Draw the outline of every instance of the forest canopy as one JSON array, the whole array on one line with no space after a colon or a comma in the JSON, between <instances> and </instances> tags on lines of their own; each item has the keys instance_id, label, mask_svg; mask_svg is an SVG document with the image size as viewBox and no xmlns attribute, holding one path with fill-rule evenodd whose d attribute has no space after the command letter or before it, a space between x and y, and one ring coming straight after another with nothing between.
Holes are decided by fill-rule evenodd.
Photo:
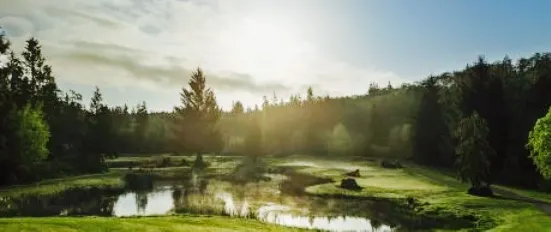
<instances>
[{"instance_id":1,"label":"forest canopy","mask_svg":"<svg viewBox=\"0 0 551 232\"><path fill-rule=\"evenodd\" d=\"M311 87L303 94L292 95L289 99L278 99L276 94L270 99L264 97L262 106L247 109L237 98L231 111L222 111L216 104L215 94L208 86L208 78L199 68L191 77L181 76L191 81L182 90L181 97L182 105L169 112L148 112L145 101L133 106L109 106L103 102L100 88L96 88L89 106L83 105L81 93L58 89L55 76L55 67L49 66L37 39L29 38L22 54L15 54L6 38L0 35L0 53L7 61L0 66L0 185L28 182L51 177L80 173L92 173L106 170L104 160L122 153L210 153L248 155L257 157L278 155L307 154L322 156L367 156L397 159L408 159L421 164L452 169L458 160L476 160L461 165L484 163L484 181L488 183L506 183L530 187L545 186L548 168L541 165L541 158L549 155L540 142L549 130L546 118L536 121L545 115L551 105L551 53L537 54L514 62L508 58L490 63L481 57L463 69L432 76L415 83L381 87L374 83L365 87L366 93L362 95L342 97L320 96ZM470 139L464 136L476 137L484 149L484 157L473 157ZM462 174L465 180L478 179L471 172L481 173L479 168L462 166L459 170L473 170ZM483 128L484 136L473 132ZM458 137L458 128L464 129Z\"/></svg>"}]
</instances>

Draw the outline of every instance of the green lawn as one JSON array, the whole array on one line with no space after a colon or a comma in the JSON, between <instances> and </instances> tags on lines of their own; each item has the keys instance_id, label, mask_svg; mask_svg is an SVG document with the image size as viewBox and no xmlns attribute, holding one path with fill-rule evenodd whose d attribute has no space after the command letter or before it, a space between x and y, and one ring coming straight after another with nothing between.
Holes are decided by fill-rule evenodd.
<instances>
[{"instance_id":1,"label":"green lawn","mask_svg":"<svg viewBox=\"0 0 551 232\"><path fill-rule=\"evenodd\" d=\"M143 231L151 232L172 231L210 231L214 232L235 231L272 231L277 232L282 231L305 231L299 229L276 226L253 220L213 216L168 216L164 217L142 217L120 218L96 217L57 217L35 218L0 218L0 231L12 232L35 231L61 232L88 231L98 232L103 231L114 231L121 232L128 231L132 232Z\"/></svg>"},{"instance_id":2,"label":"green lawn","mask_svg":"<svg viewBox=\"0 0 551 232\"><path fill-rule=\"evenodd\" d=\"M514 193L521 196L528 197L539 200L540 201L546 202L551 204L551 193L547 193L534 190L529 190L503 186L495 186L498 188L506 190Z\"/></svg>"},{"instance_id":3,"label":"green lawn","mask_svg":"<svg viewBox=\"0 0 551 232\"><path fill-rule=\"evenodd\" d=\"M301 156L295 156L288 158L268 159L267 163L273 166L285 166L294 168L296 171L320 177L330 178L335 182L307 187L306 193L317 195L340 195L367 198L384 199L403 204L405 198L412 197L424 206L417 211L421 215L431 215L432 217L475 218L477 226L463 231L551 231L551 218L530 203L510 199L477 197L466 194L467 185L459 182L447 173L408 163L401 169L382 169L376 162L363 160L332 160ZM172 231L176 230L185 231L293 231L293 229L270 225L252 220L222 217L180 216L121 218L81 217L18 218L0 219L0 231ZM120 177L130 170L121 167L102 174L87 175L48 180L29 185L16 186L0 189L0 196L39 195L52 194L73 188L122 188L124 184ZM218 175L227 173L233 169L238 162L236 158L214 157L204 157L210 162L209 173ZM345 173L359 168L362 177L356 178L358 184L364 188L360 191L345 190L337 186ZM177 177L189 171L189 167L168 167L151 170L159 179ZM551 202L550 195L539 192L497 186L516 194L541 200ZM139 161L152 158L147 156L133 157L127 156L118 159Z\"/></svg>"},{"instance_id":4,"label":"green lawn","mask_svg":"<svg viewBox=\"0 0 551 232\"><path fill-rule=\"evenodd\" d=\"M183 167L189 167L195 161L195 156L191 155L180 155L178 156L166 154L125 154L113 159L106 160L107 165L111 168L122 169L129 169L130 166L134 169L144 168L153 166L156 168ZM242 157L236 156L222 156L204 155L204 161L210 164L208 167L218 169L225 169L234 168L240 161ZM168 162L162 165L163 159L166 159Z\"/></svg>"},{"instance_id":5,"label":"green lawn","mask_svg":"<svg viewBox=\"0 0 551 232\"><path fill-rule=\"evenodd\" d=\"M18 185L0 189L0 196L7 196L12 197L24 195L49 195L65 191L66 190L76 188L90 188L95 187L105 189L118 189L124 187L124 183L121 178L124 174L133 171L126 168L111 168L109 172L95 174L74 176L47 180L27 185ZM208 174L215 175L223 175L229 173L239 162L237 157L223 157L205 156L205 161L209 162L210 166L206 170ZM189 174L191 168L187 167L166 167L164 168L156 168L146 171L153 174L156 179L176 179ZM150 162L161 155L142 155L140 156L122 156L116 159L110 160L107 162L125 162L129 161L144 162ZM191 156L170 156L171 159L179 162L180 160L185 159L192 161L195 157Z\"/></svg>"},{"instance_id":6,"label":"green lawn","mask_svg":"<svg viewBox=\"0 0 551 232\"><path fill-rule=\"evenodd\" d=\"M8 196L12 197L24 195L49 195L65 191L66 190L74 188L90 188L95 187L105 189L116 189L123 188L124 184L120 177L121 177L121 172L117 171L110 171L110 172L98 174L84 175L41 181L33 184L25 185L11 186L7 188L0 189L0 196Z\"/></svg>"},{"instance_id":7,"label":"green lawn","mask_svg":"<svg viewBox=\"0 0 551 232\"><path fill-rule=\"evenodd\" d=\"M294 157L284 161L276 161L278 165L299 167L297 171L314 175L332 178L336 182L309 187L305 190L312 195L339 195L370 198L383 198L397 201L409 197L413 197L419 202L426 205L418 213L430 215L439 214L443 217L455 216L459 217L472 216L478 218L477 228L466 229L466 231L551 231L551 219L544 213L530 203L508 199L476 197L466 194L468 185L459 182L454 178L441 172L409 163L406 163L404 169L386 169L379 167L377 162L351 160L347 161L337 160L320 160L310 157ZM362 176L356 179L359 185L365 187L360 191L345 190L337 186L344 177L344 173L355 170L359 169ZM518 190L517 191L529 196L536 196L541 199L551 199L542 193Z\"/></svg>"}]
</instances>

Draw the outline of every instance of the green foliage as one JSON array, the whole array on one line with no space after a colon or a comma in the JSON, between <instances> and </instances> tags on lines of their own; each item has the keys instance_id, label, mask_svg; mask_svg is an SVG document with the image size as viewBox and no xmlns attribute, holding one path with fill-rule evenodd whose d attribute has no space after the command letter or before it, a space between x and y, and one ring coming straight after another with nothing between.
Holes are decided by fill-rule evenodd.
<instances>
[{"instance_id":1,"label":"green foliage","mask_svg":"<svg viewBox=\"0 0 551 232\"><path fill-rule=\"evenodd\" d=\"M188 84L190 88L182 88L181 97L182 106L174 108L177 117L175 126L175 139L181 150L182 149L200 154L209 151L218 151L221 139L218 131L216 125L221 113L216 102L215 96L212 90L206 87L206 79L202 70L198 68L195 72L192 73L191 78Z\"/></svg>"},{"instance_id":2,"label":"green foliage","mask_svg":"<svg viewBox=\"0 0 551 232\"><path fill-rule=\"evenodd\" d=\"M14 139L16 146L15 150L19 152L19 157L23 164L30 164L45 159L48 154L47 144L50 137L49 127L44 120L40 107L31 107L30 105L26 105L25 107L12 113L11 117L9 119L13 124L15 135Z\"/></svg>"},{"instance_id":3,"label":"green foliage","mask_svg":"<svg viewBox=\"0 0 551 232\"><path fill-rule=\"evenodd\" d=\"M329 144L330 154L337 155L350 155L352 150L352 140L350 135L347 129L344 125L340 124L336 125L331 136L330 142Z\"/></svg>"},{"instance_id":4,"label":"green foliage","mask_svg":"<svg viewBox=\"0 0 551 232\"><path fill-rule=\"evenodd\" d=\"M251 121L248 125L247 132L245 136L244 143L244 153L249 156L254 157L260 156L262 153L262 135L261 128L259 123L255 118L251 117L250 119Z\"/></svg>"},{"instance_id":5,"label":"green foliage","mask_svg":"<svg viewBox=\"0 0 551 232\"><path fill-rule=\"evenodd\" d=\"M551 53L537 54L514 62L507 58L490 64L482 58L460 70L429 77L419 83L380 87L376 82L366 87L367 94L343 97L316 96L311 86L302 94L293 94L286 100L273 94L273 98L263 97L262 107L245 110L242 102L236 101L231 112L224 112L217 106L214 92L207 87L204 73L199 69L193 73L187 87L183 88L181 94L182 105L171 112L148 112L145 101L130 109L126 105L110 107L103 103L99 88L95 91L89 108L83 106L81 95L71 91L63 93L58 89L53 70L43 55L38 39L28 39L20 56L14 53L4 35L0 35L0 54L6 58L0 69L0 164L0 185L7 179L30 180L34 178L24 175L26 167L16 170L21 164L14 146L16 140L11 114L29 105L34 106L41 104L43 119L50 132L47 148L49 154L46 167L65 167L56 174L105 171L104 159L121 153L216 152L222 151L237 154L288 154L297 153L321 155L348 153L355 155L400 158L412 158L417 162L440 167L451 167L456 157L452 129L460 127L462 119L477 111L488 127L487 143L496 153L487 158L490 165L488 181L524 185L532 187L541 186L542 161L535 162L530 157L542 157L535 148L525 147L531 143L526 135L533 129L537 119L545 115L551 105ZM334 130L341 125L347 130L343 133ZM34 176L49 177L35 170ZM43 168L50 171L56 168ZM335 138L347 138L341 141ZM335 147L347 147L340 150Z\"/></svg>"},{"instance_id":6,"label":"green foliage","mask_svg":"<svg viewBox=\"0 0 551 232\"><path fill-rule=\"evenodd\" d=\"M439 92L442 87L438 85L438 77L431 76L421 83L422 89L422 95L420 104L416 114L412 146L413 151L413 155L416 161L420 163L433 165L446 166L450 167L454 160L453 154L449 142L450 133L445 120L445 112L440 102Z\"/></svg>"},{"instance_id":7,"label":"green foliage","mask_svg":"<svg viewBox=\"0 0 551 232\"><path fill-rule=\"evenodd\" d=\"M244 113L244 109L243 104L239 101L238 101L234 103L231 111L234 114L240 114Z\"/></svg>"},{"instance_id":8,"label":"green foliage","mask_svg":"<svg viewBox=\"0 0 551 232\"><path fill-rule=\"evenodd\" d=\"M192 168L196 170L201 170L205 169L208 165L209 164L205 161L204 160L203 156L200 152L199 154L197 154L196 158L193 163Z\"/></svg>"},{"instance_id":9,"label":"green foliage","mask_svg":"<svg viewBox=\"0 0 551 232\"><path fill-rule=\"evenodd\" d=\"M455 132L455 137L458 141L456 148L456 153L458 157L456 163L460 180L470 182L473 187L477 188L490 183L490 163L489 158L494 155L494 151L487 142L489 132L485 120L481 118L475 111L471 116L465 118L460 121Z\"/></svg>"},{"instance_id":10,"label":"green foliage","mask_svg":"<svg viewBox=\"0 0 551 232\"><path fill-rule=\"evenodd\" d=\"M547 114L543 117L537 120L532 131L530 131L527 146L530 151L530 156L540 173L547 179L551 179L551 107Z\"/></svg>"}]
</instances>

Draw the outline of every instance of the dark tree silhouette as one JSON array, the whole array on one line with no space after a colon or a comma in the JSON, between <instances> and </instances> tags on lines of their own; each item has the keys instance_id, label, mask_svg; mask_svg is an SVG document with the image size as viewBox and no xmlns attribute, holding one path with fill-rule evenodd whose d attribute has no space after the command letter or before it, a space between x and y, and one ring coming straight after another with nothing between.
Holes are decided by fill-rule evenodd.
<instances>
[{"instance_id":1,"label":"dark tree silhouette","mask_svg":"<svg viewBox=\"0 0 551 232\"><path fill-rule=\"evenodd\" d=\"M180 149L196 153L199 159L204 152L216 152L220 142L220 135L215 125L220 117L221 111L217 105L215 96L212 90L206 86L206 79L202 70L198 68L195 72L192 73L188 88L182 88L181 97L182 106L174 108L177 116L177 120L175 125L176 133L175 135L176 143L180 145Z\"/></svg>"}]
</instances>

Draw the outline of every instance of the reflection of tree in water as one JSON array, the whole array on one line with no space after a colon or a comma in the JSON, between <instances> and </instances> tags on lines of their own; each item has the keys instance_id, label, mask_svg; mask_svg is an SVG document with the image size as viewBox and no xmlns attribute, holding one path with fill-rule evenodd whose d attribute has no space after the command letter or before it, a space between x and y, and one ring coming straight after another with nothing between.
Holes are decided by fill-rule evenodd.
<instances>
[{"instance_id":1,"label":"reflection of tree in water","mask_svg":"<svg viewBox=\"0 0 551 232\"><path fill-rule=\"evenodd\" d=\"M377 228L383 224L391 224L392 220L388 220L392 215L389 210L392 206L386 203L359 199L332 199L317 197L310 197L305 201L303 201L305 207L307 207L312 216L327 216L328 222L340 216L346 219L346 216L364 217L371 220L373 228Z\"/></svg>"},{"instance_id":2,"label":"reflection of tree in water","mask_svg":"<svg viewBox=\"0 0 551 232\"><path fill-rule=\"evenodd\" d=\"M138 213L144 213L148 203L148 197L147 192L141 191L137 191L139 192L135 192L135 199Z\"/></svg>"},{"instance_id":3,"label":"reflection of tree in water","mask_svg":"<svg viewBox=\"0 0 551 232\"><path fill-rule=\"evenodd\" d=\"M206 189L208 185L208 179L201 179L199 183L199 192L202 194L204 194Z\"/></svg>"},{"instance_id":4,"label":"reflection of tree in water","mask_svg":"<svg viewBox=\"0 0 551 232\"><path fill-rule=\"evenodd\" d=\"M177 186L172 186L173 191L172 192L173 205L173 209L177 209L181 204L183 191L182 188L181 188Z\"/></svg>"},{"instance_id":5,"label":"reflection of tree in water","mask_svg":"<svg viewBox=\"0 0 551 232\"><path fill-rule=\"evenodd\" d=\"M313 225L314 224L315 216L311 215L310 215L308 219L310 225Z\"/></svg>"},{"instance_id":6,"label":"reflection of tree in water","mask_svg":"<svg viewBox=\"0 0 551 232\"><path fill-rule=\"evenodd\" d=\"M44 216L73 215L87 215L110 216L113 214L113 210L117 197L121 191L105 190L94 188L90 189L71 189L55 195L39 196L29 196L13 198L4 198L4 202L7 207L0 207L0 216L6 217L13 216Z\"/></svg>"},{"instance_id":7,"label":"reflection of tree in water","mask_svg":"<svg viewBox=\"0 0 551 232\"><path fill-rule=\"evenodd\" d=\"M377 231L379 228L380 227L382 226L382 222L376 219L372 219L371 221L370 219L371 228L372 226L372 231Z\"/></svg>"}]
</instances>

